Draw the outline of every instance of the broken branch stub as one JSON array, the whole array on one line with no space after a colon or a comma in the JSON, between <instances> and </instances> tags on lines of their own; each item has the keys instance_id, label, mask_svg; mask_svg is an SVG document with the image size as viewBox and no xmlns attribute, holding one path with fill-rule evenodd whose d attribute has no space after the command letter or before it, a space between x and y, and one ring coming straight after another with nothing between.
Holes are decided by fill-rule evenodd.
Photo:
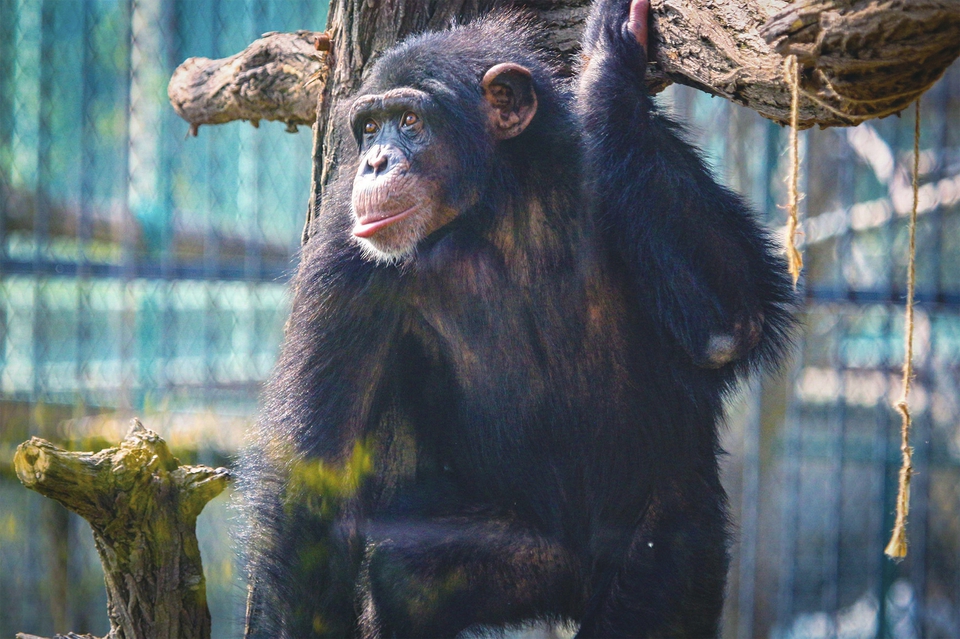
<instances>
[{"instance_id":1,"label":"broken branch stub","mask_svg":"<svg viewBox=\"0 0 960 639\"><path fill-rule=\"evenodd\" d=\"M230 477L227 469L182 465L170 452L165 442L155 433L145 428L136 419L121 445L95 453L66 451L36 436L18 447L13 463L19 479L28 488L53 499L90 522L105 575L111 639L210 639L210 617L206 602L205 583L196 533L196 519L208 501L224 490Z\"/></svg>"},{"instance_id":2,"label":"broken branch stub","mask_svg":"<svg viewBox=\"0 0 960 639\"><path fill-rule=\"evenodd\" d=\"M234 56L222 59L189 58L176 69L168 85L168 97L177 114L191 124L193 134L200 125L225 123L235 120L250 120L256 127L260 120L287 122L288 130L296 131L296 125L311 125L315 119L319 89L326 77L325 52L316 47L325 34L308 31L298 31L294 33L268 33Z\"/></svg>"}]
</instances>

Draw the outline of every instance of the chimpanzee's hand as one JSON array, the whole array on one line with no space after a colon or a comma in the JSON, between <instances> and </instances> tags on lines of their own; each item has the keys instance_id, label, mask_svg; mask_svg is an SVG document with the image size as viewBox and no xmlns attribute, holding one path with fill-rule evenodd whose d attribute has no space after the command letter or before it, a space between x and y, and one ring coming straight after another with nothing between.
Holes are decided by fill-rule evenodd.
<instances>
[{"instance_id":1,"label":"chimpanzee's hand","mask_svg":"<svg viewBox=\"0 0 960 639\"><path fill-rule=\"evenodd\" d=\"M762 312L757 311L752 313L744 313L738 314L729 332L721 331L715 331L711 332L701 352L691 354L695 364L699 367L712 369L719 368L729 363L743 358L759 343L763 330L764 317Z\"/></svg>"},{"instance_id":2,"label":"chimpanzee's hand","mask_svg":"<svg viewBox=\"0 0 960 639\"><path fill-rule=\"evenodd\" d=\"M638 59L636 45L640 46L640 52L645 56L648 52L650 0L595 0L583 32L581 52L584 60L588 62L597 55L609 55L626 44L625 51L631 67ZM618 47L613 41L619 37L622 41Z\"/></svg>"},{"instance_id":3,"label":"chimpanzee's hand","mask_svg":"<svg viewBox=\"0 0 960 639\"><path fill-rule=\"evenodd\" d=\"M760 299L755 288L756 279L744 257L744 247L727 237L713 232L707 236L697 249L698 261L688 257L688 277L698 284L694 286L683 286L679 317L681 321L675 322L674 328L680 327L680 343L690 343L692 347L688 352L697 366L705 368L719 368L729 363L745 358L760 342L764 332L765 317Z\"/></svg>"}]
</instances>

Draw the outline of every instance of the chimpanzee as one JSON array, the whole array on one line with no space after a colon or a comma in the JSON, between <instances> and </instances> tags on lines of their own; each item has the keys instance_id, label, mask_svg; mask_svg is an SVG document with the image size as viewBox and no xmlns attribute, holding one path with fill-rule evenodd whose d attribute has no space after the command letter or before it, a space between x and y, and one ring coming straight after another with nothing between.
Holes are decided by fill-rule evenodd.
<instances>
[{"instance_id":1,"label":"chimpanzee","mask_svg":"<svg viewBox=\"0 0 960 639\"><path fill-rule=\"evenodd\" d=\"M267 394L256 445L242 463L242 489L248 514L249 572L248 637L453 637L466 629L515 626L538 620L577 624L579 637L703 637L717 634L728 560L725 495L717 474L722 398L745 372L774 364L787 346L794 296L783 262L741 198L718 185L670 120L660 115L644 87L648 0L599 0L591 12L577 79L562 80L556 63L537 47L538 31L522 13L498 12L471 24L412 38L385 53L341 114L346 165L323 198L293 286L296 293L281 356Z\"/></svg>"}]
</instances>

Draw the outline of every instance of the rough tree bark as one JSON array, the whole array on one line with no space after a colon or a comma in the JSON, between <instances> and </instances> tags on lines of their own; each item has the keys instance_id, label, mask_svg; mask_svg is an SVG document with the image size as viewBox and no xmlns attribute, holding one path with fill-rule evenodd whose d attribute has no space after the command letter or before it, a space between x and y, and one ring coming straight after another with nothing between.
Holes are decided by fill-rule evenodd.
<instances>
[{"instance_id":1,"label":"rough tree bark","mask_svg":"<svg viewBox=\"0 0 960 639\"><path fill-rule=\"evenodd\" d=\"M191 132L196 135L199 124L218 124L236 120L249 120L256 127L261 119L286 122L291 131L296 132L296 126L313 124L316 116L317 93L322 85L325 67L315 45L318 35L307 30L293 33L267 33L240 53L225 59L189 58L176 69L168 85L169 97L177 113L191 124Z\"/></svg>"},{"instance_id":2,"label":"rough tree bark","mask_svg":"<svg viewBox=\"0 0 960 639\"><path fill-rule=\"evenodd\" d=\"M800 85L808 102L825 108L851 124L900 112L933 84L960 53L960 3L956 0L798 0L775 15L760 28L760 33L781 55L796 55L804 70Z\"/></svg>"},{"instance_id":3,"label":"rough tree bark","mask_svg":"<svg viewBox=\"0 0 960 639\"><path fill-rule=\"evenodd\" d=\"M783 82L782 55L797 54L805 69L801 84L807 98L801 106L801 126L842 126L899 112L935 81L960 52L960 3L955 0L798 0L791 4L781 0L652 0L654 54L647 79L654 91L676 81L735 101L783 124L789 120L789 88ZM590 0L457 0L441 3L413 0L391 3L332 0L329 24L335 48L327 61L309 48L313 33L267 34L238 55L219 60L192 58L183 63L171 80L168 93L175 108L192 125L215 124L237 119L268 119L303 124L314 121L310 103L323 88L327 70L332 66L333 97L352 91L367 64L386 48L408 34L469 19L498 5L520 4L544 21L549 33L545 46L572 62ZM307 86L303 79L320 74L321 82Z\"/></svg>"},{"instance_id":4,"label":"rough tree bark","mask_svg":"<svg viewBox=\"0 0 960 639\"><path fill-rule=\"evenodd\" d=\"M53 499L89 522L104 570L110 625L109 639L209 639L211 622L206 601L205 583L196 533L196 519L206 504L224 490L230 477L226 469L182 465L170 452L164 440L134 419L129 434L119 446L95 453L67 452L36 436L18 447L13 464L23 485ZM94 639L72 634L56 636L68 639ZM17 639L38 639L30 635L20 634Z\"/></svg>"},{"instance_id":5,"label":"rough tree bark","mask_svg":"<svg viewBox=\"0 0 960 639\"><path fill-rule=\"evenodd\" d=\"M783 55L797 55L801 65L799 127L853 126L864 120L900 112L935 82L960 52L960 0L798 0L790 5L782 0L652 0L652 56L647 80L655 92L676 81L734 101L782 124L790 120L791 91L784 80ZM427 0L402 0L393 4L363 0L332 0L324 46L330 52L316 53L302 69L294 63L305 60L302 42L321 36L301 33L296 52L286 45L268 46L261 40L239 55L219 61L188 59L170 82L169 91L171 102L196 133L196 126L234 119L278 119L291 122L288 112L269 108L270 103L296 102L304 105L319 93L318 116L314 130L313 180L304 239L324 186L330 182L339 154L330 123L333 105L356 90L368 65L385 49L409 34L466 21L499 5L510 4L526 7L547 25L547 46L572 64L590 0L454 0L438 3ZM286 91L307 93L307 98L278 95L268 100L262 98L273 90L268 73L254 73L250 69L274 63L265 50L278 51L286 47L291 51L276 54L289 81L271 81ZM323 80L309 85L294 79L308 76ZM221 97L226 90L233 96L229 101Z\"/></svg>"}]
</instances>

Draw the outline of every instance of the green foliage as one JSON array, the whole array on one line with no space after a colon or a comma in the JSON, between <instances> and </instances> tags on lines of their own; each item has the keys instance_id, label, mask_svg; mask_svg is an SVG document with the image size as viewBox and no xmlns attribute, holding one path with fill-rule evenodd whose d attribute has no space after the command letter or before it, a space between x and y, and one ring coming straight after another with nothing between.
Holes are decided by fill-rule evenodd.
<instances>
[{"instance_id":1,"label":"green foliage","mask_svg":"<svg viewBox=\"0 0 960 639\"><path fill-rule=\"evenodd\" d=\"M351 454L343 463L338 465L320 460L306 460L295 463L292 470L287 501L289 505L303 505L311 512L325 518L335 515L341 504L356 495L367 478L373 473L374 465L373 444L368 441L359 441L354 444Z\"/></svg>"}]
</instances>

